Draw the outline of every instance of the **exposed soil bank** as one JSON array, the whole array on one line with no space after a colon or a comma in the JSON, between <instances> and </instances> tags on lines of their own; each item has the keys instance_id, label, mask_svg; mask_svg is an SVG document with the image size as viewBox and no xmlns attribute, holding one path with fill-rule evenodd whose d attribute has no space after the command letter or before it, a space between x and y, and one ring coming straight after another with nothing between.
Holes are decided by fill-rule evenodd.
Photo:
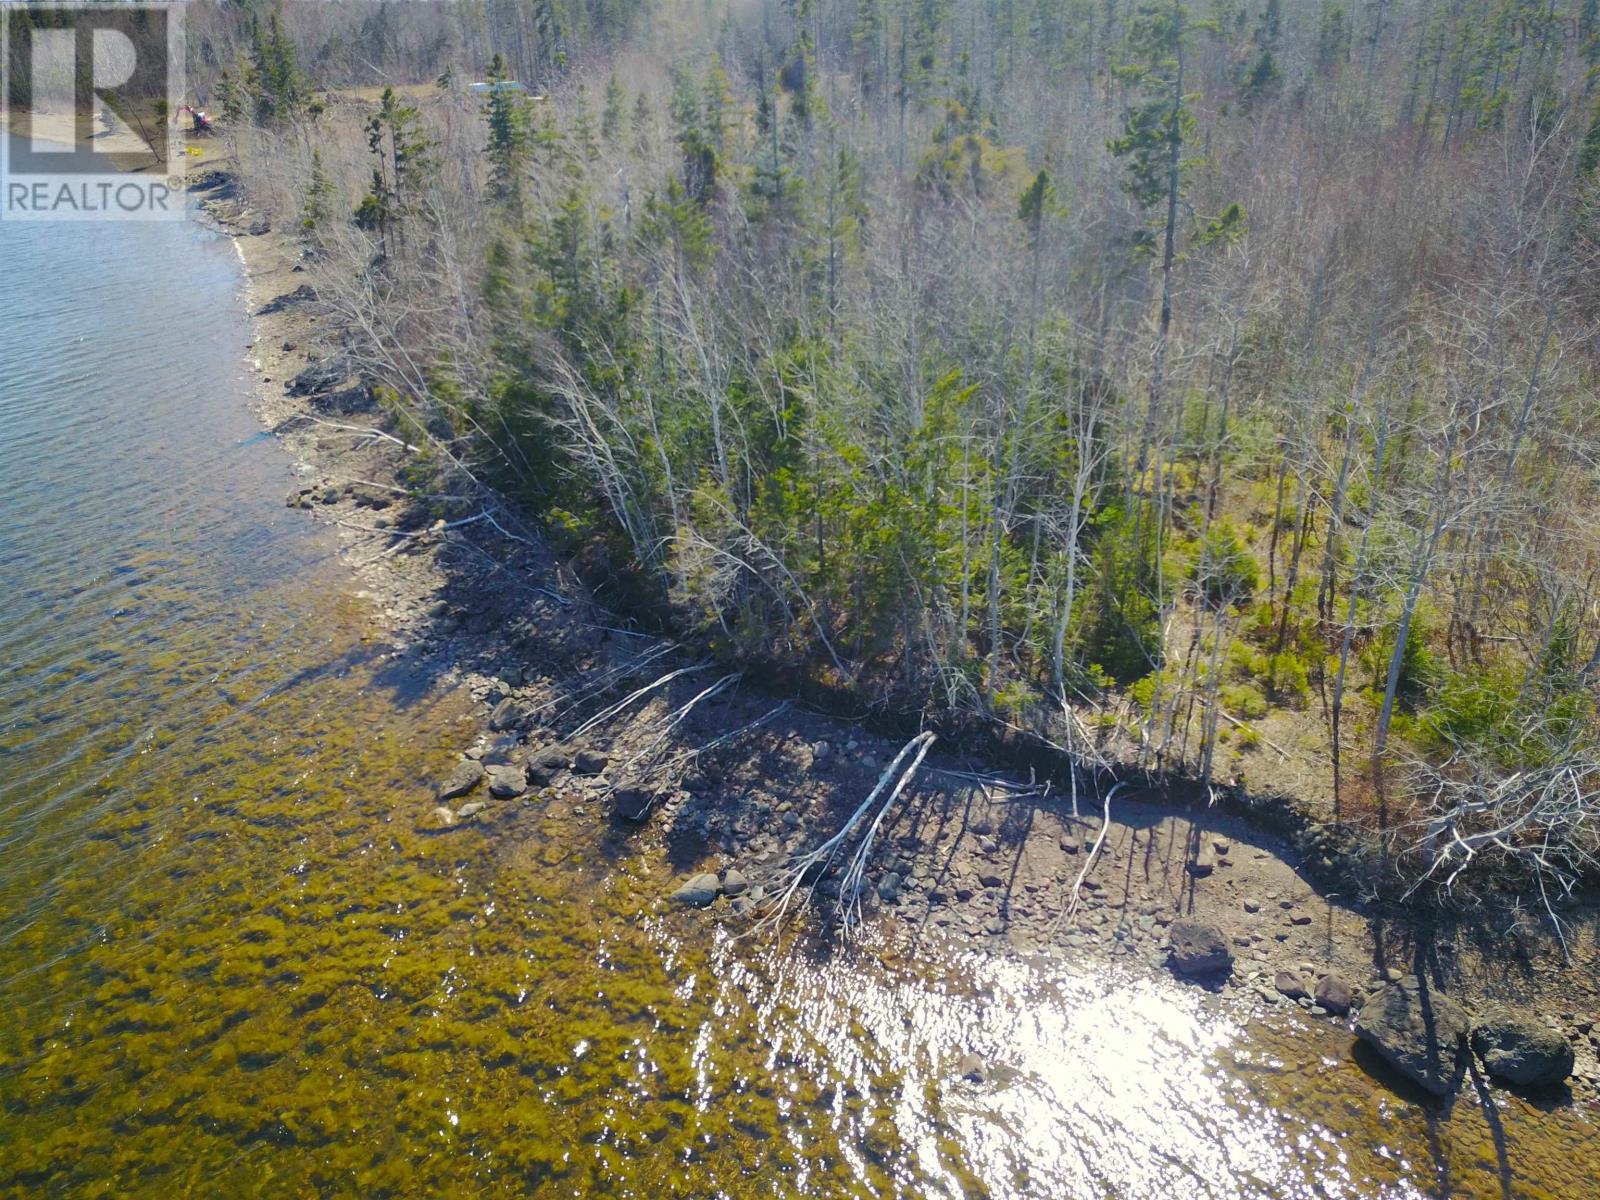
<instances>
[{"instance_id":1,"label":"exposed soil bank","mask_svg":"<svg viewBox=\"0 0 1600 1200\"><path fill-rule=\"evenodd\" d=\"M551 817L611 820L618 796L648 796L651 810L633 836L660 841L669 861L687 877L711 871L730 894L713 909L745 910L780 862L830 836L872 788L901 742L735 682L682 711L723 674L709 665L682 675L578 738L571 735L609 704L691 662L602 609L538 536L486 496L465 497L444 518L410 509L397 475L405 456L356 380L345 379L293 239L274 233L240 206L225 175L208 175L196 182L207 211L234 236L247 272L261 417L298 460L303 481L285 500L336 526L347 543L346 557L395 638L481 702L485 731L463 757L521 776L523 792L493 799L483 782L448 802L455 825L441 836L469 836L468 826L495 827L497 811L537 798ZM1567 911L1568 967L1549 928L1533 912L1495 911L1421 920L1367 908L1340 882L1341 856L1293 805L1238 796L1230 812L1189 803L1185 788L1130 779L1116 794L1109 828L1101 831L1099 796L1069 797L1056 787L994 780L997 758L950 757L941 744L884 829L871 870L874 919L924 954L967 941L1003 952L1115 957L1165 970L1172 921L1192 917L1218 926L1236 961L1227 983L1264 1007L1294 1003L1277 984L1332 974L1369 995L1390 975L1417 973L1472 1006L1494 1001L1532 1006L1574 1043L1578 1092L1591 1097L1600 1083L1595 906ZM434 793L418 790L415 817L420 826L447 825ZM1103 842L1070 920L1062 914L1095 842ZM560 753L529 779L523 763L548 748ZM696 756L691 753L746 725L740 736Z\"/></svg>"}]
</instances>

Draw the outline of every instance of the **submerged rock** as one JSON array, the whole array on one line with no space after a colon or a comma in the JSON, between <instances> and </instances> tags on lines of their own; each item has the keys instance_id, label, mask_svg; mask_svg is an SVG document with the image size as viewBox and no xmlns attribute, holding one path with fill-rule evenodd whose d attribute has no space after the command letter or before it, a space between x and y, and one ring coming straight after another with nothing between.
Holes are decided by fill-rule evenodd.
<instances>
[{"instance_id":1,"label":"submerged rock","mask_svg":"<svg viewBox=\"0 0 1600 1200\"><path fill-rule=\"evenodd\" d=\"M551 746L536 751L528 756L526 768L528 779L533 783L540 786L550 783L559 772L568 768L571 762L570 756L562 748Z\"/></svg>"},{"instance_id":2,"label":"submerged rock","mask_svg":"<svg viewBox=\"0 0 1600 1200\"><path fill-rule=\"evenodd\" d=\"M488 786L491 795L499 799L508 799L522 795L527 789L527 780L525 770L519 766L495 765L487 768Z\"/></svg>"},{"instance_id":3,"label":"submerged rock","mask_svg":"<svg viewBox=\"0 0 1600 1200\"><path fill-rule=\"evenodd\" d=\"M672 892L670 898L678 903L698 907L703 907L712 903L721 892L721 885L717 875L710 873L701 873L689 879Z\"/></svg>"},{"instance_id":4,"label":"submerged rock","mask_svg":"<svg viewBox=\"0 0 1600 1200\"><path fill-rule=\"evenodd\" d=\"M1410 975L1388 985L1362 1005L1355 1024L1356 1034L1402 1074L1434 1095L1446 1095L1457 1086L1461 1073L1462 1052L1472 1025L1464 1009L1448 996Z\"/></svg>"},{"instance_id":5,"label":"submerged rock","mask_svg":"<svg viewBox=\"0 0 1600 1200\"><path fill-rule=\"evenodd\" d=\"M745 876L736 868L728 868L723 874L721 885L723 893L731 897L738 896L744 893L748 887L748 882Z\"/></svg>"},{"instance_id":6,"label":"submerged rock","mask_svg":"<svg viewBox=\"0 0 1600 1200\"><path fill-rule=\"evenodd\" d=\"M985 1083L987 1076L987 1068L985 1062L978 1054L968 1052L962 1055L957 1064L957 1072L959 1077L965 1081L977 1084Z\"/></svg>"},{"instance_id":7,"label":"submerged rock","mask_svg":"<svg viewBox=\"0 0 1600 1200\"><path fill-rule=\"evenodd\" d=\"M1471 1045L1490 1075L1512 1085L1528 1087L1558 1084L1571 1074L1574 1066L1574 1051L1567 1039L1533 1015L1500 1008L1481 1020L1471 1034Z\"/></svg>"},{"instance_id":8,"label":"submerged rock","mask_svg":"<svg viewBox=\"0 0 1600 1200\"><path fill-rule=\"evenodd\" d=\"M441 801L448 801L468 794L476 788L486 775L485 769L480 762L468 759L458 764L451 772L437 787L436 798Z\"/></svg>"},{"instance_id":9,"label":"submerged rock","mask_svg":"<svg viewBox=\"0 0 1600 1200\"><path fill-rule=\"evenodd\" d=\"M423 829L434 830L446 830L454 827L457 823L456 812L445 806L434 807L422 824Z\"/></svg>"},{"instance_id":10,"label":"submerged rock","mask_svg":"<svg viewBox=\"0 0 1600 1200\"><path fill-rule=\"evenodd\" d=\"M1222 931L1215 925L1188 919L1181 919L1173 922L1170 928L1171 949L1168 962L1171 969L1181 975L1196 977L1226 974L1231 971L1233 959Z\"/></svg>"}]
</instances>

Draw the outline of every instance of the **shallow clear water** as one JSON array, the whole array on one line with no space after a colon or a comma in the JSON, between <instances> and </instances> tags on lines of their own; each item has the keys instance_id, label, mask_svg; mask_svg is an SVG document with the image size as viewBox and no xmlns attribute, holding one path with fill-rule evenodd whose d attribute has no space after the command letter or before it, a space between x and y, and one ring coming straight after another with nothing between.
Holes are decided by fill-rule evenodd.
<instances>
[{"instance_id":1,"label":"shallow clear water","mask_svg":"<svg viewBox=\"0 0 1600 1200\"><path fill-rule=\"evenodd\" d=\"M228 242L191 225L0 226L0 1071L0 1193L11 1195L410 1195L1190 1197L1592 1196L1600 1153L1585 1112L1544 1113L1498 1091L1430 1111L1353 1064L1344 1032L1288 1016L1257 1023L1216 997L1130 972L955 953L939 960L733 942L703 915L659 912L668 867L567 805L506 807L495 823L431 837L412 830L427 786L468 736L466 702L394 654L356 602L328 539L282 504L292 466L249 412L238 268ZM956 1062L968 1050L990 1064L987 1084L961 1082Z\"/></svg>"}]
</instances>

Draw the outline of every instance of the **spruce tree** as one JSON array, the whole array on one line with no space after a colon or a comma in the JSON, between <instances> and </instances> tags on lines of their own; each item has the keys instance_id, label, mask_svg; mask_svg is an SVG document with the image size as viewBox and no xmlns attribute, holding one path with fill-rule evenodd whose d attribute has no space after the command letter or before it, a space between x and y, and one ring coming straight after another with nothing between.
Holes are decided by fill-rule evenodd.
<instances>
[{"instance_id":1,"label":"spruce tree","mask_svg":"<svg viewBox=\"0 0 1600 1200\"><path fill-rule=\"evenodd\" d=\"M529 159L530 137L527 107L520 94L503 86L509 77L504 56L496 52L489 68L488 79L491 86L483 110L488 132L488 140L485 152L490 164L489 186L491 199L513 211L520 211L522 203L522 183Z\"/></svg>"}]
</instances>

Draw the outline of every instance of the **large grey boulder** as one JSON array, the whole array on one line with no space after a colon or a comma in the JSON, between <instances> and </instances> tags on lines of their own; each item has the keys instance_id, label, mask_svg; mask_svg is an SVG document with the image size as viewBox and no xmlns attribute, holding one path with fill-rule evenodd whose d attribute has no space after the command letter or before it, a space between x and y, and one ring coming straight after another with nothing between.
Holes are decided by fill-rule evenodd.
<instances>
[{"instance_id":1,"label":"large grey boulder","mask_svg":"<svg viewBox=\"0 0 1600 1200\"><path fill-rule=\"evenodd\" d=\"M1446 995L1413 975L1388 984L1363 1004L1355 1023L1355 1033L1398 1071L1432 1094L1447 1095L1457 1087L1462 1073L1463 1050L1472 1026L1466 1011Z\"/></svg>"},{"instance_id":2,"label":"large grey boulder","mask_svg":"<svg viewBox=\"0 0 1600 1200\"><path fill-rule=\"evenodd\" d=\"M703 873L692 877L671 893L670 898L677 903L697 907L703 907L712 903L721 892L721 883L716 874L710 873Z\"/></svg>"},{"instance_id":3,"label":"large grey boulder","mask_svg":"<svg viewBox=\"0 0 1600 1200\"><path fill-rule=\"evenodd\" d=\"M1565 1037L1532 1015L1501 1008L1489 1014L1478 1023L1471 1036L1471 1044L1490 1076L1515 1086L1534 1087L1559 1083L1571 1075L1574 1065L1573 1047Z\"/></svg>"},{"instance_id":4,"label":"large grey boulder","mask_svg":"<svg viewBox=\"0 0 1600 1200\"><path fill-rule=\"evenodd\" d=\"M1339 974L1330 973L1324 975L1318 980L1313 996L1316 1003L1335 1015L1345 1015L1354 1005L1355 991L1352 985Z\"/></svg>"},{"instance_id":5,"label":"large grey boulder","mask_svg":"<svg viewBox=\"0 0 1600 1200\"><path fill-rule=\"evenodd\" d=\"M1218 926L1188 919L1180 919L1173 922L1169 931L1171 947L1168 964L1175 973L1191 977L1202 977L1228 974L1232 967L1232 954L1222 930Z\"/></svg>"}]
</instances>

